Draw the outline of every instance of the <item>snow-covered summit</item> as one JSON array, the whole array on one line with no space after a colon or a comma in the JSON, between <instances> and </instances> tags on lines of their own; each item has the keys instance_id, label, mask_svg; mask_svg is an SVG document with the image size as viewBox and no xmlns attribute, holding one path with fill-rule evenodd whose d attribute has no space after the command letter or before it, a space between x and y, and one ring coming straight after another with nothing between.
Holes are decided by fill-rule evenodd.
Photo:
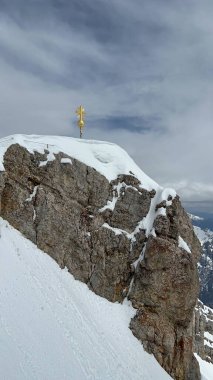
<instances>
[{"instance_id":1,"label":"snow-covered summit","mask_svg":"<svg viewBox=\"0 0 213 380\"><path fill-rule=\"evenodd\" d=\"M62 152L73 158L77 159L87 165L92 167L107 178L110 181L116 178L120 174L131 174L136 176L141 181L143 188L149 190L156 189L154 190L161 189L159 185L145 174L135 163L127 153L122 148L115 144L108 142L92 140L77 139L72 137L56 136L23 135L22 135L19 134L0 139L0 170L4 171L3 160L4 154L9 146L16 143L26 148L31 153L35 151L42 153L47 150L51 153L47 156L49 160L54 160L54 154Z\"/></svg>"}]
</instances>

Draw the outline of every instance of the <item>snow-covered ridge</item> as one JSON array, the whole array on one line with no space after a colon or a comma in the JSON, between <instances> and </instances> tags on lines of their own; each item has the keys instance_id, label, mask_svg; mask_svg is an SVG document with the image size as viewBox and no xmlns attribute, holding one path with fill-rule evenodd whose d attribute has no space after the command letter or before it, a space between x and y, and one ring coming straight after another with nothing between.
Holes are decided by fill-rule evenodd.
<instances>
[{"instance_id":1,"label":"snow-covered ridge","mask_svg":"<svg viewBox=\"0 0 213 380\"><path fill-rule=\"evenodd\" d=\"M207 242L212 240L213 238L213 231L207 228L203 229L201 227L197 226L193 226L194 230L195 233L201 244L202 245L203 245ZM204 218L188 213L188 215L192 221L203 221L204 219Z\"/></svg>"},{"instance_id":2,"label":"snow-covered ridge","mask_svg":"<svg viewBox=\"0 0 213 380\"><path fill-rule=\"evenodd\" d=\"M159 185L145 174L135 163L127 153L121 148L115 144L107 142L91 140L78 139L70 137L58 136L21 135L13 135L0 139L0 171L4 171L3 158L5 153L9 146L16 143L26 148L29 152L33 153L35 151L42 153L46 150L49 150L48 160L40 164L43 166L49 161L54 160L54 154L62 152L73 158L77 159L87 165L92 167L107 178L110 181L117 178L118 174L133 174L141 181L143 188L149 190L156 189L161 189Z\"/></svg>"},{"instance_id":3,"label":"snow-covered ridge","mask_svg":"<svg viewBox=\"0 0 213 380\"><path fill-rule=\"evenodd\" d=\"M194 221L200 221L205 219L203 218L190 213L188 213L189 218Z\"/></svg>"}]
</instances>

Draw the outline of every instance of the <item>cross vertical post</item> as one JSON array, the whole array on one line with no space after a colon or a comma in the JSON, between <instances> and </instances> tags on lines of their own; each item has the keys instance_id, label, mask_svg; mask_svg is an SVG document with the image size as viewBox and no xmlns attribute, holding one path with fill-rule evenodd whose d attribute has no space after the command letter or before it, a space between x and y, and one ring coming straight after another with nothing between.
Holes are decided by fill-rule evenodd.
<instances>
[{"instance_id":1,"label":"cross vertical post","mask_svg":"<svg viewBox=\"0 0 213 380\"><path fill-rule=\"evenodd\" d=\"M82 105L81 105L77 108L76 113L79 117L78 124L78 126L80 130L80 137L81 139L83 134L82 130L84 127L85 123L84 119L85 111Z\"/></svg>"}]
</instances>

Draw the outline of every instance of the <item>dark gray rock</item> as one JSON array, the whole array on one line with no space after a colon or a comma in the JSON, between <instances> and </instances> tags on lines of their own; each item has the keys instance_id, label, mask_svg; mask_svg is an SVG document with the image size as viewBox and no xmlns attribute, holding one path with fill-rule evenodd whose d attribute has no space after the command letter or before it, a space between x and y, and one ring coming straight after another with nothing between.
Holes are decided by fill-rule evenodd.
<instances>
[{"instance_id":1,"label":"dark gray rock","mask_svg":"<svg viewBox=\"0 0 213 380\"><path fill-rule=\"evenodd\" d=\"M148 213L150 207L151 199L149 192L146 190L142 190L140 193L137 189L131 188L124 189L123 189L121 197L118 200L115 207L113 214L110 221L112 227L120 228L130 233L134 231L137 225Z\"/></svg>"}]
</instances>

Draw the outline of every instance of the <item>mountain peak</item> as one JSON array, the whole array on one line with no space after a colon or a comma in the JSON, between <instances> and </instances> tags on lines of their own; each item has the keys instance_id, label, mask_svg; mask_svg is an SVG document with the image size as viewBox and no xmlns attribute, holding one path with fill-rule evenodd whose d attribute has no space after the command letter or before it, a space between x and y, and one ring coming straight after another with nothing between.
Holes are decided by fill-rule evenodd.
<instances>
[{"instance_id":1,"label":"mountain peak","mask_svg":"<svg viewBox=\"0 0 213 380\"><path fill-rule=\"evenodd\" d=\"M0 194L1 206L0 215L24 235L55 260L61 268L66 268L76 279L85 283L95 293L113 302L123 302L126 297L130 300L137 312L130 324L133 334L142 342L144 347L149 353L153 353L160 364L170 375L179 380L199 378L199 368L192 351L193 333L191 326L199 289L197 269L197 263L200 253L200 244L194 233L189 217L183 208L175 191L171 189L163 189L141 171L125 151L116 145L104 142L74 139L65 137L16 135L1 140L0 145L3 170L0 174Z\"/></svg>"}]
</instances>

